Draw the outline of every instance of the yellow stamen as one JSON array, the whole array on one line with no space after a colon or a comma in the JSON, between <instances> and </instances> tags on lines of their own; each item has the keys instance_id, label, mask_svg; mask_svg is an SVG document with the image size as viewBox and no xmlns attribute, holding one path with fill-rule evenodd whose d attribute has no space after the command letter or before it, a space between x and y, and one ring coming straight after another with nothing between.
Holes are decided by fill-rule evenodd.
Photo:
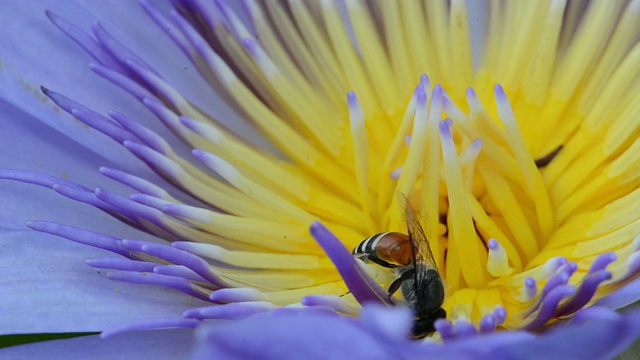
<instances>
[{"instance_id":1,"label":"yellow stamen","mask_svg":"<svg viewBox=\"0 0 640 360\"><path fill-rule=\"evenodd\" d=\"M348 290L307 230L318 218L351 249L371 235L385 231L407 231L404 199L419 212L419 218L446 286L445 308L451 320L476 322L502 305L509 314L502 328L522 328L536 322L551 279L566 281L562 289L569 297L590 273L593 261L608 262L614 253L619 259L606 268L613 276L598 289L596 300L636 278L640 228L640 171L640 81L639 0L585 2L553 0L523 2L491 0L483 49L477 69L473 68L467 8L464 0L394 1L345 0L344 6L334 0L270 2L245 1L252 27L221 5L222 12L205 12L196 27L180 24L190 42L187 50L206 80L233 110L252 123L278 151L278 156L246 142L181 95L157 74L130 60L128 64L158 95L152 99L140 99L180 138L196 150L192 154L222 179L184 159L167 144L125 142L125 146L173 183L204 203L201 208L181 203L177 196L149 192L130 196L139 206L149 206L158 219L133 219L160 236L212 244L187 250L211 260L210 271L232 287L254 287L254 291L226 293L250 302L289 305L310 294L341 296ZM360 262L357 270L385 286L394 280L395 273ZM218 286L194 282L195 290L208 295ZM344 296L345 305L355 302L353 296ZM571 303L566 297L559 306Z\"/></svg>"},{"instance_id":2,"label":"yellow stamen","mask_svg":"<svg viewBox=\"0 0 640 360\"><path fill-rule=\"evenodd\" d=\"M480 287L486 282L487 276L485 264L486 264L486 253L480 250L480 241L473 226L471 215L465 192L454 143L450 132L449 125L445 122L439 123L442 142L442 149L444 161L444 168L450 205L451 228L455 235L449 239L456 243L458 259L459 262L464 265L461 270L463 276L467 284L471 287Z\"/></svg>"}]
</instances>

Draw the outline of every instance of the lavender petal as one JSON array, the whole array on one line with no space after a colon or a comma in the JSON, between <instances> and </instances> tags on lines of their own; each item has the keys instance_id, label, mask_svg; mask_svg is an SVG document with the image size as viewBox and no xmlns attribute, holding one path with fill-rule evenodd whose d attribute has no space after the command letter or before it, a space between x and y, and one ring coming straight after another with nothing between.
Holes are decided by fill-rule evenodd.
<instances>
[{"instance_id":1,"label":"lavender petal","mask_svg":"<svg viewBox=\"0 0 640 360\"><path fill-rule=\"evenodd\" d=\"M319 221L311 225L310 230L313 236L323 249L339 271L345 283L353 295L361 304L368 303L379 303L389 305L388 293L360 268L350 251L323 225Z\"/></svg>"},{"instance_id":2,"label":"lavender petal","mask_svg":"<svg viewBox=\"0 0 640 360\"><path fill-rule=\"evenodd\" d=\"M108 254L103 250L90 247L42 233L24 231L5 231L0 233L0 248L2 252L0 271L3 275L0 284L5 294L20 294L20 296L0 296L0 306L4 311L0 312L0 334L100 331L116 324L137 320L171 317L181 317L183 310L207 304L174 290L157 287L144 287L139 285L110 281L105 276L105 271L87 266L84 259L102 257Z\"/></svg>"},{"instance_id":3,"label":"lavender petal","mask_svg":"<svg viewBox=\"0 0 640 360\"><path fill-rule=\"evenodd\" d=\"M200 321L194 319L174 318L162 318L160 319L154 319L146 321L130 322L131 323L120 324L101 333L100 336L103 339L109 338L119 334L143 330L177 329L180 328L196 328L200 323Z\"/></svg>"},{"instance_id":4,"label":"lavender petal","mask_svg":"<svg viewBox=\"0 0 640 360\"><path fill-rule=\"evenodd\" d=\"M33 343L0 349L0 357L8 359L42 359L51 358L53 353L59 359L107 359L138 360L142 358L159 360L184 359L190 356L194 340L194 331L190 329L174 329L170 330L158 330L130 333L125 336L116 336L105 339L97 335Z\"/></svg>"},{"instance_id":5,"label":"lavender petal","mask_svg":"<svg viewBox=\"0 0 640 360\"><path fill-rule=\"evenodd\" d=\"M333 358L356 359L381 359L394 358L395 353L392 348L384 348L384 341L367 332L366 328L353 319L326 315L315 312L304 312L296 314L276 313L267 312L251 316L241 320L224 322L218 321L209 323L199 328L196 334L197 343L194 359L210 359L214 354L223 359L239 359L258 358L267 360L289 358L292 354L305 359L329 359Z\"/></svg>"}]
</instances>

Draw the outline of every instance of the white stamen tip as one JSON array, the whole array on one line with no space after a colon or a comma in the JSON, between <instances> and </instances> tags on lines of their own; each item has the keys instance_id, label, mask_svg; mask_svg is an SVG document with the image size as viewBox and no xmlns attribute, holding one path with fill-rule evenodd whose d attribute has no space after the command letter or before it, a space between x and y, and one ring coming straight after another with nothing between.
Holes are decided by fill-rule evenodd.
<instances>
[{"instance_id":1,"label":"white stamen tip","mask_svg":"<svg viewBox=\"0 0 640 360\"><path fill-rule=\"evenodd\" d=\"M395 180L399 179L400 176L402 172L402 167L400 167L394 170L390 173L390 178Z\"/></svg>"},{"instance_id":2,"label":"white stamen tip","mask_svg":"<svg viewBox=\"0 0 640 360\"><path fill-rule=\"evenodd\" d=\"M358 100L356 95L354 91L349 91L348 94L348 103L350 107L353 107L358 105Z\"/></svg>"},{"instance_id":3,"label":"white stamen tip","mask_svg":"<svg viewBox=\"0 0 640 360\"><path fill-rule=\"evenodd\" d=\"M354 92L351 90L348 94L348 99L349 113L352 129L359 128L363 126L365 118L364 116L364 112Z\"/></svg>"},{"instance_id":4,"label":"white stamen tip","mask_svg":"<svg viewBox=\"0 0 640 360\"><path fill-rule=\"evenodd\" d=\"M430 87L430 81L429 77L425 74L422 74L420 78L420 83L423 87L425 89L429 89Z\"/></svg>"},{"instance_id":5,"label":"white stamen tip","mask_svg":"<svg viewBox=\"0 0 640 360\"><path fill-rule=\"evenodd\" d=\"M635 237L632 243L632 250L635 252L640 250L640 235L639 235Z\"/></svg>"},{"instance_id":6,"label":"white stamen tip","mask_svg":"<svg viewBox=\"0 0 640 360\"><path fill-rule=\"evenodd\" d=\"M530 301L531 300L536 296L537 292L537 285L536 281L532 278L531 277L527 277L524 282L522 290L522 292L520 300L524 302Z\"/></svg>"},{"instance_id":7,"label":"white stamen tip","mask_svg":"<svg viewBox=\"0 0 640 360\"><path fill-rule=\"evenodd\" d=\"M566 258L562 257L555 257L548 260L547 261L543 267L543 278L545 279L551 276L556 273L559 268L564 265L568 262Z\"/></svg>"},{"instance_id":8,"label":"white stamen tip","mask_svg":"<svg viewBox=\"0 0 640 360\"><path fill-rule=\"evenodd\" d=\"M494 87L494 93L496 98L499 102L502 101L508 101L506 94L503 88L500 84L496 84Z\"/></svg>"},{"instance_id":9,"label":"white stamen tip","mask_svg":"<svg viewBox=\"0 0 640 360\"><path fill-rule=\"evenodd\" d=\"M507 254L505 250L499 243L496 239L490 239L487 244L489 249L487 264L487 269L491 275L496 277L503 276L508 276L515 270L508 266L508 258Z\"/></svg>"},{"instance_id":10,"label":"white stamen tip","mask_svg":"<svg viewBox=\"0 0 640 360\"><path fill-rule=\"evenodd\" d=\"M420 89L418 93L418 106L426 106L427 104L427 96L425 91L423 90L425 89Z\"/></svg>"},{"instance_id":11,"label":"white stamen tip","mask_svg":"<svg viewBox=\"0 0 640 360\"><path fill-rule=\"evenodd\" d=\"M471 99L477 99L477 95L475 91L472 87L468 87L466 91L466 95L468 100Z\"/></svg>"}]
</instances>

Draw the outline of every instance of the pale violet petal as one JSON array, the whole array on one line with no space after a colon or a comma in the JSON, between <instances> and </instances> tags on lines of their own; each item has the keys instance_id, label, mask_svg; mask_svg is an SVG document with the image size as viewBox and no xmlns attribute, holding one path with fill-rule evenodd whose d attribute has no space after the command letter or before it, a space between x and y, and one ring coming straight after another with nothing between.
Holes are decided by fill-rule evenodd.
<instances>
[{"instance_id":1,"label":"pale violet petal","mask_svg":"<svg viewBox=\"0 0 640 360\"><path fill-rule=\"evenodd\" d=\"M3 275L0 281L4 296L0 296L0 334L102 331L112 326L133 321L172 317L181 317L185 310L207 304L174 290L159 287L119 282L108 279L105 271L90 267L85 263L85 259L112 255L107 252L44 234L28 231L5 231L0 234L0 248L2 252L0 271Z\"/></svg>"},{"instance_id":2,"label":"pale violet petal","mask_svg":"<svg viewBox=\"0 0 640 360\"><path fill-rule=\"evenodd\" d=\"M96 335L27 344L0 349L0 358L17 360L44 359L54 358L59 359L108 359L131 360L146 359L163 360L184 359L190 357L193 340L193 330L181 330L160 330L135 332L104 339Z\"/></svg>"}]
</instances>

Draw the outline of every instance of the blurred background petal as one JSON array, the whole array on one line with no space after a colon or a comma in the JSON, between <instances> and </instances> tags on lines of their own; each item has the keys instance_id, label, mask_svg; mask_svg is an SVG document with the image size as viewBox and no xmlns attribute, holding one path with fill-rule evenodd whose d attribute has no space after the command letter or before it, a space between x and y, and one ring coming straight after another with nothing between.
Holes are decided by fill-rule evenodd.
<instances>
[{"instance_id":1,"label":"blurred background petal","mask_svg":"<svg viewBox=\"0 0 640 360\"><path fill-rule=\"evenodd\" d=\"M4 349L0 349L0 358L20 360L25 359L48 359L52 358L63 359L120 359L124 360L131 359L183 359L189 357L193 341L193 330L159 330L130 333L106 339L102 339L97 335L27 344Z\"/></svg>"}]
</instances>

